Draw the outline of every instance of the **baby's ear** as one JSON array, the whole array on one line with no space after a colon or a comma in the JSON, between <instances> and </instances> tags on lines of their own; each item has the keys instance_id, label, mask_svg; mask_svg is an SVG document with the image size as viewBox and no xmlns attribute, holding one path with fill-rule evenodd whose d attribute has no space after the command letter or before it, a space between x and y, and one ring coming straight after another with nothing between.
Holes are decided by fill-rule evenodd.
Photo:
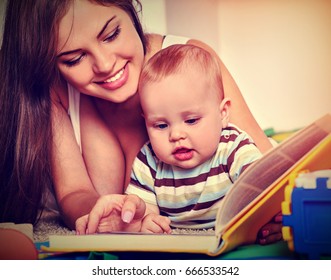
<instances>
[{"instance_id":1,"label":"baby's ear","mask_svg":"<svg viewBox=\"0 0 331 280\"><path fill-rule=\"evenodd\" d=\"M230 110L231 102L229 98L224 98L220 104L220 112L222 121L222 125L223 127L227 127L230 119Z\"/></svg>"}]
</instances>

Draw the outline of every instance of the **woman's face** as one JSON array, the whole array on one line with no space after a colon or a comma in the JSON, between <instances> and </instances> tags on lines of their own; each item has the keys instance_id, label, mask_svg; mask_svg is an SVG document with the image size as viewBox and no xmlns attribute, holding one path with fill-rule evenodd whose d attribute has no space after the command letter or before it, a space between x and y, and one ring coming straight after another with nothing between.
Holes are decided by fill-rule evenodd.
<instances>
[{"instance_id":1,"label":"woman's face","mask_svg":"<svg viewBox=\"0 0 331 280\"><path fill-rule=\"evenodd\" d=\"M77 89L82 93L118 103L124 102L136 93L140 73L144 58L143 45L130 17L126 12L115 6L102 6L85 0L75 1L74 0L67 13L60 22L59 29L59 36L57 52L58 58L58 67L64 78Z\"/></svg>"}]
</instances>

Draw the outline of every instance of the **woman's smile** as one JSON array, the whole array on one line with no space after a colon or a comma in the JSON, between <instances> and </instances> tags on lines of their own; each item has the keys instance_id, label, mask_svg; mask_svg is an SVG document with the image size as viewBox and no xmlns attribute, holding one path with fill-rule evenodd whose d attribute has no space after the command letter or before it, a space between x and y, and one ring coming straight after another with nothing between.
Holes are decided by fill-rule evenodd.
<instances>
[{"instance_id":1,"label":"woman's smile","mask_svg":"<svg viewBox=\"0 0 331 280\"><path fill-rule=\"evenodd\" d=\"M95 82L98 84L102 87L109 90L115 90L123 86L127 81L129 77L129 71L128 62L126 65L115 74L112 76L101 82Z\"/></svg>"},{"instance_id":2,"label":"woman's smile","mask_svg":"<svg viewBox=\"0 0 331 280\"><path fill-rule=\"evenodd\" d=\"M124 72L124 68L122 69L115 75L110 78L103 83L106 83L115 82L117 80L122 76Z\"/></svg>"}]
</instances>

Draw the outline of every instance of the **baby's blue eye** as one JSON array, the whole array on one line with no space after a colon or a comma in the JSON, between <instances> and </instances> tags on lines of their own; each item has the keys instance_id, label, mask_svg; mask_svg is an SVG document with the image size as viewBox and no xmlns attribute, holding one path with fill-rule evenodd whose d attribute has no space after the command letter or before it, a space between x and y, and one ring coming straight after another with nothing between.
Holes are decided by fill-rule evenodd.
<instances>
[{"instance_id":1,"label":"baby's blue eye","mask_svg":"<svg viewBox=\"0 0 331 280\"><path fill-rule=\"evenodd\" d=\"M195 124L198 120L198 118L192 118L185 121L187 124Z\"/></svg>"},{"instance_id":2,"label":"baby's blue eye","mask_svg":"<svg viewBox=\"0 0 331 280\"><path fill-rule=\"evenodd\" d=\"M166 124L156 124L155 127L159 129L165 129L169 126Z\"/></svg>"}]
</instances>

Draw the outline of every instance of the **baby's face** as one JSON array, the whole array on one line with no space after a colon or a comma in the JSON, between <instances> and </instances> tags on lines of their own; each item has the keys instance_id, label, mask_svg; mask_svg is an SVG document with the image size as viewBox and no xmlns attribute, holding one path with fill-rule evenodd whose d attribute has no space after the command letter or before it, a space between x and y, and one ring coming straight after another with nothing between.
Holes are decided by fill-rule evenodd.
<instances>
[{"instance_id":1,"label":"baby's face","mask_svg":"<svg viewBox=\"0 0 331 280\"><path fill-rule=\"evenodd\" d=\"M141 102L144 113L148 134L155 153L161 161L186 169L195 167L207 160L215 153L218 145L223 124L222 110L220 107L220 99L216 97L218 93L216 87L210 85L210 80L202 73L197 73L193 70L188 69L185 73L174 74L165 78L158 82L149 83L142 88L141 97Z\"/></svg>"}]
</instances>

